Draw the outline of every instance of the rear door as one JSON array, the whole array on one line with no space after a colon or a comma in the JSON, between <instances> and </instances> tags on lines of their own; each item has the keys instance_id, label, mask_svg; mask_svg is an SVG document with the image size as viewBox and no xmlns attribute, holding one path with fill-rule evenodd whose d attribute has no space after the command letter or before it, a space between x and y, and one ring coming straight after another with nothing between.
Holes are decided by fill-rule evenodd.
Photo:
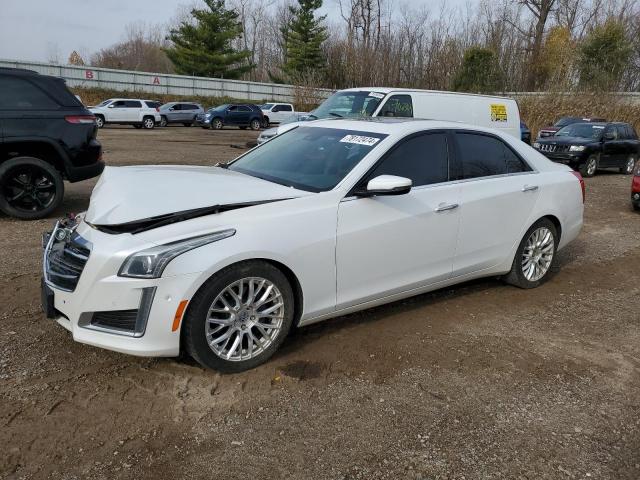
<instances>
[{"instance_id":1,"label":"rear door","mask_svg":"<svg viewBox=\"0 0 640 480\"><path fill-rule=\"evenodd\" d=\"M615 125L608 125L605 129L603 138L602 151L600 158L599 165L601 167L615 167L620 165L622 153L624 152L624 139L620 139L620 129ZM607 139L606 137L611 134L613 138Z\"/></svg>"},{"instance_id":2,"label":"rear door","mask_svg":"<svg viewBox=\"0 0 640 480\"><path fill-rule=\"evenodd\" d=\"M450 136L445 132L424 132L402 139L358 184L365 185L371 179L384 174L406 177L413 181L413 187L408 194L394 196L348 197L339 204L336 254L337 274L337 297L338 309L449 279L451 274L458 229L460 184L450 181L449 170Z\"/></svg>"},{"instance_id":3,"label":"rear door","mask_svg":"<svg viewBox=\"0 0 640 480\"><path fill-rule=\"evenodd\" d=\"M539 195L538 174L503 141L499 137L484 133L469 131L459 131L455 133L457 177L460 181L460 229L455 260L453 266L453 276L460 276L490 268L504 262L529 225L534 206Z\"/></svg>"},{"instance_id":4,"label":"rear door","mask_svg":"<svg viewBox=\"0 0 640 480\"><path fill-rule=\"evenodd\" d=\"M141 108L142 110L142 103L137 100L127 100L125 103L126 121L131 123L142 121Z\"/></svg>"}]
</instances>

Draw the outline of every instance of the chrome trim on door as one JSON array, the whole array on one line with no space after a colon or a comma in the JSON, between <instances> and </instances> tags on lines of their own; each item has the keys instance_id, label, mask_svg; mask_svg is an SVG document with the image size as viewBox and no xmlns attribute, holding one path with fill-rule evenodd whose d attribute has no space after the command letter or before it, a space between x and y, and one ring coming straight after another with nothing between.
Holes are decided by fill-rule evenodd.
<instances>
[{"instance_id":1,"label":"chrome trim on door","mask_svg":"<svg viewBox=\"0 0 640 480\"><path fill-rule=\"evenodd\" d=\"M540 188L536 185L526 185L522 188L522 192L536 191Z\"/></svg>"},{"instance_id":2,"label":"chrome trim on door","mask_svg":"<svg viewBox=\"0 0 640 480\"><path fill-rule=\"evenodd\" d=\"M442 212L446 211L453 210L459 207L459 204L455 203L453 204L441 204L434 210L437 212Z\"/></svg>"}]
</instances>

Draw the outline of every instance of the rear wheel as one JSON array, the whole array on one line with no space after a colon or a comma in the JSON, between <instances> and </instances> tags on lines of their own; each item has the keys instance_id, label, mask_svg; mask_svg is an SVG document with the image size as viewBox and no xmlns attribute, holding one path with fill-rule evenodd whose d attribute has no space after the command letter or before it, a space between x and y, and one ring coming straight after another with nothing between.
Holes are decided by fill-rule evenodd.
<instances>
[{"instance_id":1,"label":"rear wheel","mask_svg":"<svg viewBox=\"0 0 640 480\"><path fill-rule=\"evenodd\" d=\"M261 128L261 124L260 120L256 119L255 119L250 122L250 128L253 130L258 130Z\"/></svg>"},{"instance_id":2,"label":"rear wheel","mask_svg":"<svg viewBox=\"0 0 640 480\"><path fill-rule=\"evenodd\" d=\"M148 116L143 118L143 119L142 125L144 129L152 130L155 126L155 119L152 117Z\"/></svg>"},{"instance_id":3,"label":"rear wheel","mask_svg":"<svg viewBox=\"0 0 640 480\"><path fill-rule=\"evenodd\" d=\"M550 220L543 218L537 222L527 231L517 249L511 270L504 278L506 282L518 287L527 289L537 287L547 280L556 256L558 237L556 228Z\"/></svg>"},{"instance_id":4,"label":"rear wheel","mask_svg":"<svg viewBox=\"0 0 640 480\"><path fill-rule=\"evenodd\" d=\"M161 116L160 126L162 127L166 127L168 125L168 121L166 117L167 116Z\"/></svg>"},{"instance_id":5,"label":"rear wheel","mask_svg":"<svg viewBox=\"0 0 640 480\"><path fill-rule=\"evenodd\" d=\"M265 362L282 344L292 325L294 316L294 298L291 286L283 273L272 265L262 261L249 261L228 267L212 277L199 290L191 301L184 323L182 337L186 349L193 358L205 367L229 373L247 370Z\"/></svg>"},{"instance_id":6,"label":"rear wheel","mask_svg":"<svg viewBox=\"0 0 640 480\"><path fill-rule=\"evenodd\" d=\"M96 120L95 120L97 128L103 128L105 124L105 121L103 116L101 115L96 115Z\"/></svg>"},{"instance_id":7,"label":"rear wheel","mask_svg":"<svg viewBox=\"0 0 640 480\"><path fill-rule=\"evenodd\" d=\"M266 116L264 116L262 124L263 128L268 128L270 124L270 121L268 117Z\"/></svg>"},{"instance_id":8,"label":"rear wheel","mask_svg":"<svg viewBox=\"0 0 640 480\"><path fill-rule=\"evenodd\" d=\"M630 155L627 159L625 165L625 166L620 168L620 173L628 175L632 174L635 167L635 166L637 159L635 155Z\"/></svg>"},{"instance_id":9,"label":"rear wheel","mask_svg":"<svg viewBox=\"0 0 640 480\"><path fill-rule=\"evenodd\" d=\"M597 170L598 166L598 159L597 155L590 155L587 160L579 169L579 170L583 177L593 177Z\"/></svg>"},{"instance_id":10,"label":"rear wheel","mask_svg":"<svg viewBox=\"0 0 640 480\"><path fill-rule=\"evenodd\" d=\"M0 164L0 210L6 214L18 218L28 220L44 218L56 209L61 203L64 193L64 184L61 174L50 164L40 159L31 157L17 157Z\"/></svg>"}]
</instances>

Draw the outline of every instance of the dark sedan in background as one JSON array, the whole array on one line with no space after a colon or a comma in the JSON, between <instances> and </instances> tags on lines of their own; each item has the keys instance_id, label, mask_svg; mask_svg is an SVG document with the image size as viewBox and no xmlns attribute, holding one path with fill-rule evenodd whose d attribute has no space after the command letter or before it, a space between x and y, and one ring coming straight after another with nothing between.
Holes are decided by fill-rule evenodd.
<instances>
[{"instance_id":1,"label":"dark sedan in background","mask_svg":"<svg viewBox=\"0 0 640 480\"><path fill-rule=\"evenodd\" d=\"M590 177L594 175L599 168L617 168L622 173L628 174L632 173L640 151L640 142L634 129L630 124L618 122L613 123L575 123L560 129L555 136L537 140L532 146L553 161L566 164L579 171L584 176Z\"/></svg>"},{"instance_id":2,"label":"dark sedan in background","mask_svg":"<svg viewBox=\"0 0 640 480\"><path fill-rule=\"evenodd\" d=\"M251 104L225 104L209 109L203 114L199 114L196 118L195 123L203 128L221 129L225 126L237 126L242 129L249 127L253 130L259 130L264 124L264 116L262 110L257 105Z\"/></svg>"}]
</instances>

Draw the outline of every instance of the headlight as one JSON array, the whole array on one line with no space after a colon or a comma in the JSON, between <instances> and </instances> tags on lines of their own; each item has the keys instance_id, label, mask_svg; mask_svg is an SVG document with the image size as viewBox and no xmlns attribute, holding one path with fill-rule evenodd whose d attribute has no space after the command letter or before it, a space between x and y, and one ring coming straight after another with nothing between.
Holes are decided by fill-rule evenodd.
<instances>
[{"instance_id":1,"label":"headlight","mask_svg":"<svg viewBox=\"0 0 640 480\"><path fill-rule=\"evenodd\" d=\"M540 148L540 143L538 142L534 142L533 144L533 148L538 149Z\"/></svg>"},{"instance_id":2,"label":"headlight","mask_svg":"<svg viewBox=\"0 0 640 480\"><path fill-rule=\"evenodd\" d=\"M163 245L153 247L134 253L127 258L119 270L118 275L122 277L141 278L149 279L154 278L159 278L170 261L182 254L186 252L207 244L212 243L232 236L237 232L233 229L230 229L214 233L178 241Z\"/></svg>"},{"instance_id":3,"label":"headlight","mask_svg":"<svg viewBox=\"0 0 640 480\"><path fill-rule=\"evenodd\" d=\"M569 151L573 151L578 152L584 151L586 147L584 146L576 145L572 145L571 147L570 145Z\"/></svg>"},{"instance_id":4,"label":"headlight","mask_svg":"<svg viewBox=\"0 0 640 480\"><path fill-rule=\"evenodd\" d=\"M206 113L205 118L209 119L207 118L211 118L211 114L207 114Z\"/></svg>"}]
</instances>

